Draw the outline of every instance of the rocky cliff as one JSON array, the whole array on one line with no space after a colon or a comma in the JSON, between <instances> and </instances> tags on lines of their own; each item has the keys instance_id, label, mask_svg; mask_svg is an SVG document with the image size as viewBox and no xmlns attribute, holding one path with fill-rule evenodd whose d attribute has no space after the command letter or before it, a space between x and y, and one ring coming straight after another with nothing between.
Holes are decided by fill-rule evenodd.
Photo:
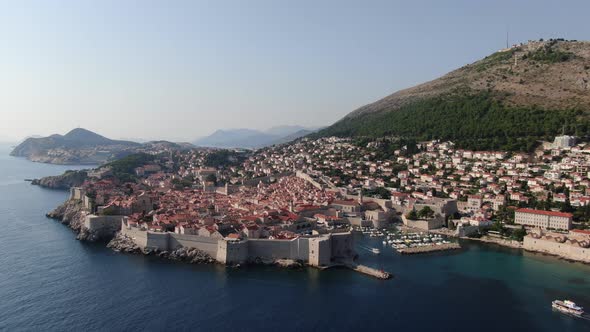
<instances>
[{"instance_id":1,"label":"rocky cliff","mask_svg":"<svg viewBox=\"0 0 590 332\"><path fill-rule=\"evenodd\" d=\"M85 210L82 202L77 200L68 200L53 210L47 213L46 216L50 218L55 219L59 221L63 224L69 227L77 233L81 233L80 232L84 226L84 221L88 211Z\"/></svg>"},{"instance_id":2,"label":"rocky cliff","mask_svg":"<svg viewBox=\"0 0 590 332\"><path fill-rule=\"evenodd\" d=\"M76 239L90 242L107 241L111 240L114 234L107 234L89 230L85 226L85 220L88 213L84 207L82 202L78 200L68 200L53 210L47 213L46 216L59 221L73 230L77 235Z\"/></svg>"},{"instance_id":3,"label":"rocky cliff","mask_svg":"<svg viewBox=\"0 0 590 332\"><path fill-rule=\"evenodd\" d=\"M194 264L201 263L216 263L215 259L213 258L205 252L195 248L191 248L181 247L169 252L167 251L161 251L141 248L130 238L118 232L113 239L106 246L117 252L151 255L155 255L162 258Z\"/></svg>"},{"instance_id":4,"label":"rocky cliff","mask_svg":"<svg viewBox=\"0 0 590 332\"><path fill-rule=\"evenodd\" d=\"M87 172L83 170L81 171L72 171L70 170L61 175L44 177L40 179L34 179L30 184L37 185L47 188L54 189L67 190L72 187L80 186L86 180L87 176Z\"/></svg>"}]
</instances>

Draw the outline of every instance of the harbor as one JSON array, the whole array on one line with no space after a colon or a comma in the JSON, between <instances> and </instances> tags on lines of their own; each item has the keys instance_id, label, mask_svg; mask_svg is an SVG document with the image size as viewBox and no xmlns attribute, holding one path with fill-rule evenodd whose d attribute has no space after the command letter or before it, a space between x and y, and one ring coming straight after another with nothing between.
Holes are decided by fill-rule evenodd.
<instances>
[{"instance_id":1,"label":"harbor","mask_svg":"<svg viewBox=\"0 0 590 332\"><path fill-rule=\"evenodd\" d=\"M382 239L382 245L385 249L390 247L395 251L401 254L415 254L442 251L455 250L462 248L459 243L450 241L447 236L439 234L427 232L420 232L404 230L398 230L376 229L367 227L363 227L358 230L365 236ZM382 252L377 248L361 247L376 254Z\"/></svg>"},{"instance_id":2,"label":"harbor","mask_svg":"<svg viewBox=\"0 0 590 332\"><path fill-rule=\"evenodd\" d=\"M373 277L384 280L391 279L394 275L389 272L385 271L382 269L378 269L367 266L366 265L358 264L352 261L338 261L333 264L329 267L337 267L339 266L348 268L359 273Z\"/></svg>"}]
</instances>

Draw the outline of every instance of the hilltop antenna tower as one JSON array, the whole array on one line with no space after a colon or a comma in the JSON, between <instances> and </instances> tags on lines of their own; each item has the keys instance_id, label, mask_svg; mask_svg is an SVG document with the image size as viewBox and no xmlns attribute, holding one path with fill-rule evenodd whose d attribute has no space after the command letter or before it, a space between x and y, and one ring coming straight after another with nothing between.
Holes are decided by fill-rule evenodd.
<instances>
[{"instance_id":1,"label":"hilltop antenna tower","mask_svg":"<svg viewBox=\"0 0 590 332\"><path fill-rule=\"evenodd\" d=\"M509 47L509 29L507 26L506 35L506 49L510 48Z\"/></svg>"}]
</instances>

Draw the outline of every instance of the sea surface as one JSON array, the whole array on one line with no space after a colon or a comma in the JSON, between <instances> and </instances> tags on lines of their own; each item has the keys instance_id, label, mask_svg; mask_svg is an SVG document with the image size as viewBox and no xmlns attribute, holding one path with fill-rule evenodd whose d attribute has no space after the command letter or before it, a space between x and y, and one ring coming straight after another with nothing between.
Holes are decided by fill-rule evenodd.
<instances>
[{"instance_id":1,"label":"sea surface","mask_svg":"<svg viewBox=\"0 0 590 332\"><path fill-rule=\"evenodd\" d=\"M0 147L0 331L129 331L133 330L152 331L192 330L197 331L490 331L590 331L590 321L552 312L550 304L553 299L569 298L590 309L590 266L491 245L466 243L462 251L403 257L384 247L379 257L359 247L361 263L387 270L395 275L394 279L381 281L344 269L321 271L310 268L290 270L267 267L227 268L216 265L188 265L148 257L115 253L101 244L89 244L76 241L73 231L43 215L66 199L68 193L31 186L23 179L59 174L68 169L83 168L40 164L8 156L9 146ZM381 248L380 240L360 237L357 242Z\"/></svg>"}]
</instances>

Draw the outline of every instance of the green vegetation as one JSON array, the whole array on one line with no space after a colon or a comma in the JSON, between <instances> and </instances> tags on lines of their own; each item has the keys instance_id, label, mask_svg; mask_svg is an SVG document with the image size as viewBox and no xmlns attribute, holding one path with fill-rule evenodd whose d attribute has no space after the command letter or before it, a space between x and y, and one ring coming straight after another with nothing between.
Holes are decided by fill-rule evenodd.
<instances>
[{"instance_id":1,"label":"green vegetation","mask_svg":"<svg viewBox=\"0 0 590 332\"><path fill-rule=\"evenodd\" d=\"M431 207L425 206L418 212L418 216L421 218L425 219L429 219L434 217L434 211L430 208Z\"/></svg>"},{"instance_id":2,"label":"green vegetation","mask_svg":"<svg viewBox=\"0 0 590 332\"><path fill-rule=\"evenodd\" d=\"M509 228L505 227L503 223L498 220L496 220L491 226L489 230L490 231L496 232L503 237L522 242L524 237L526 235L526 231L523 227L515 228Z\"/></svg>"},{"instance_id":3,"label":"green vegetation","mask_svg":"<svg viewBox=\"0 0 590 332\"><path fill-rule=\"evenodd\" d=\"M212 174L210 174L206 176L205 181L210 182L214 182L212 183L217 184L217 179L216 175Z\"/></svg>"},{"instance_id":4,"label":"green vegetation","mask_svg":"<svg viewBox=\"0 0 590 332\"><path fill-rule=\"evenodd\" d=\"M245 158L244 154L228 150L218 150L207 155L205 159L204 164L209 167L222 167L235 166L240 164Z\"/></svg>"},{"instance_id":5,"label":"green vegetation","mask_svg":"<svg viewBox=\"0 0 590 332\"><path fill-rule=\"evenodd\" d=\"M475 69L479 72L483 71L489 68L497 65L511 60L515 52L520 49L513 48L509 50L496 52L486 57L482 60L475 64Z\"/></svg>"},{"instance_id":6,"label":"green vegetation","mask_svg":"<svg viewBox=\"0 0 590 332\"><path fill-rule=\"evenodd\" d=\"M369 197L374 197L382 199L390 199L391 197L391 193L390 191L383 187L378 187L376 188L371 190L367 189L362 189L363 195Z\"/></svg>"},{"instance_id":7,"label":"green vegetation","mask_svg":"<svg viewBox=\"0 0 590 332\"><path fill-rule=\"evenodd\" d=\"M407 219L412 220L418 220L418 218L419 218L417 213L415 209L412 209L406 216Z\"/></svg>"},{"instance_id":8,"label":"green vegetation","mask_svg":"<svg viewBox=\"0 0 590 332\"><path fill-rule=\"evenodd\" d=\"M526 234L526 230L523 228L520 228L513 230L510 236L511 239L514 240L522 242L524 237Z\"/></svg>"},{"instance_id":9,"label":"green vegetation","mask_svg":"<svg viewBox=\"0 0 590 332\"><path fill-rule=\"evenodd\" d=\"M566 52L559 50L557 50L553 47L556 43L556 41L552 41L544 46L534 51L529 52L524 55L522 59L528 59L540 62L547 63L553 63L564 62L574 58L576 56L570 52Z\"/></svg>"},{"instance_id":10,"label":"green vegetation","mask_svg":"<svg viewBox=\"0 0 590 332\"><path fill-rule=\"evenodd\" d=\"M319 136L364 137L376 138L386 136L395 136L420 140L440 139L454 141L459 148L480 150L533 151L541 138L547 140L560 133L563 126L570 129L568 133L578 136L587 135L590 131L590 122L581 111L571 110L545 110L533 107L528 108L506 107L488 92L473 94L456 94L440 96L409 103L394 111L374 113L352 118L346 118L319 132Z\"/></svg>"},{"instance_id":11,"label":"green vegetation","mask_svg":"<svg viewBox=\"0 0 590 332\"><path fill-rule=\"evenodd\" d=\"M185 188L189 188L193 186L195 182L194 176L190 175L186 176L181 179L179 178L175 178L171 180L171 182L175 189L180 190L184 189Z\"/></svg>"},{"instance_id":12,"label":"green vegetation","mask_svg":"<svg viewBox=\"0 0 590 332\"><path fill-rule=\"evenodd\" d=\"M115 178L122 182L132 182L136 180L135 173L135 168L145 165L151 162L155 159L155 156L144 153L139 153L135 154L132 154L125 157L109 163L102 167L110 167Z\"/></svg>"},{"instance_id":13,"label":"green vegetation","mask_svg":"<svg viewBox=\"0 0 590 332\"><path fill-rule=\"evenodd\" d=\"M406 214L406 218L410 220L427 219L433 218L435 214L433 210L429 207L425 206L417 212L414 208L411 211Z\"/></svg>"}]
</instances>

